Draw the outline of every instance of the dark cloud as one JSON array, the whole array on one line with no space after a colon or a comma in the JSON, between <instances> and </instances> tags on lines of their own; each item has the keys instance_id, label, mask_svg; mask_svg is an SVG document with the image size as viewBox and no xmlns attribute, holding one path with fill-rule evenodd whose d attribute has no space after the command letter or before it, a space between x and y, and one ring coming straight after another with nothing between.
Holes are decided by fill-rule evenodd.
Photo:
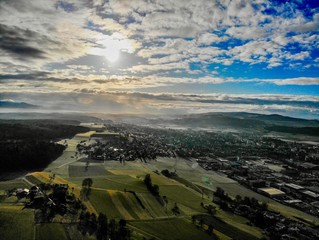
<instances>
[{"instance_id":1,"label":"dark cloud","mask_svg":"<svg viewBox=\"0 0 319 240\"><path fill-rule=\"evenodd\" d=\"M11 27L1 24L0 25L0 48L10 54L13 54L22 57L40 58L44 58L45 57L45 53L44 51L33 46L31 46L31 43L38 37L36 33L33 31L29 30L21 29L17 27Z\"/></svg>"},{"instance_id":2,"label":"dark cloud","mask_svg":"<svg viewBox=\"0 0 319 240\"><path fill-rule=\"evenodd\" d=\"M16 74L0 74L0 80L34 80L48 76L46 72L34 72L34 73Z\"/></svg>"},{"instance_id":3,"label":"dark cloud","mask_svg":"<svg viewBox=\"0 0 319 240\"><path fill-rule=\"evenodd\" d=\"M221 104L238 104L261 105L287 105L299 107L307 107L311 108L318 109L318 99L314 100L309 100L295 99L292 95L289 99L289 97L278 96L274 97L275 96L253 97L243 97L228 95L210 95L182 94L160 94L142 93L136 92L132 93L128 92L115 92L107 94L120 95L128 95L132 98L136 98L152 100L173 102L182 101L193 103Z\"/></svg>"},{"instance_id":4,"label":"dark cloud","mask_svg":"<svg viewBox=\"0 0 319 240\"><path fill-rule=\"evenodd\" d=\"M86 82L86 81L81 79L75 78L59 78L50 76L51 73L49 72L32 72L34 73L10 74L0 74L0 82L4 82L7 80L25 80L38 81L57 82L65 83L66 82Z\"/></svg>"}]
</instances>

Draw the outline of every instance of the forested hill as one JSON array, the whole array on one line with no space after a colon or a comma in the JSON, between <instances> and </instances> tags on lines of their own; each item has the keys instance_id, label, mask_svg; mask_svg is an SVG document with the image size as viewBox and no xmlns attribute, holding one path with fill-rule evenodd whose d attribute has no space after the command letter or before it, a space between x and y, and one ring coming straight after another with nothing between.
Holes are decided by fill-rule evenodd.
<instances>
[{"instance_id":1,"label":"forested hill","mask_svg":"<svg viewBox=\"0 0 319 240\"><path fill-rule=\"evenodd\" d=\"M0 120L0 140L25 140L29 139L34 140L57 140L63 138L73 137L76 133L89 131L89 129L85 127L79 126L79 122L70 120L64 122L57 120Z\"/></svg>"},{"instance_id":2,"label":"forested hill","mask_svg":"<svg viewBox=\"0 0 319 240\"><path fill-rule=\"evenodd\" d=\"M319 120L315 120L301 119L278 115L276 114L267 115L261 114L240 112L236 113L210 113L198 114L182 115L175 118L167 119L159 119L151 120L152 124L166 125L170 124L190 128L213 128L242 130L246 130L248 129L252 131L256 130L263 131L271 131L288 133L309 135L314 136L318 136L319 124Z\"/></svg>"},{"instance_id":3,"label":"forested hill","mask_svg":"<svg viewBox=\"0 0 319 240\"><path fill-rule=\"evenodd\" d=\"M28 170L45 168L47 165L61 155L65 147L54 142L64 138L71 138L77 133L89 131L89 129L84 127L73 125L64 125L57 121L30 120L28 121L0 121L0 165L1 163L0 173L11 172L17 172L23 170Z\"/></svg>"}]
</instances>

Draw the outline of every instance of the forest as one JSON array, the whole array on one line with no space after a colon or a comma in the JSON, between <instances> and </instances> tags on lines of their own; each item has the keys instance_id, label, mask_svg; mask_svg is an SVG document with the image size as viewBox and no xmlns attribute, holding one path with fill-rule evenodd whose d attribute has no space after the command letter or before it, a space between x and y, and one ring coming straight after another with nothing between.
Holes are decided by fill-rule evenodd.
<instances>
[{"instance_id":1,"label":"forest","mask_svg":"<svg viewBox=\"0 0 319 240\"><path fill-rule=\"evenodd\" d=\"M30 120L28 121L4 121L0 122L0 165L1 163L0 173L9 172L14 172L22 170L43 169L51 162L61 155L65 147L65 146L54 143L61 139L73 137L75 134L88 131L89 129L84 127L78 126L61 124L59 121L49 120Z\"/></svg>"}]
</instances>

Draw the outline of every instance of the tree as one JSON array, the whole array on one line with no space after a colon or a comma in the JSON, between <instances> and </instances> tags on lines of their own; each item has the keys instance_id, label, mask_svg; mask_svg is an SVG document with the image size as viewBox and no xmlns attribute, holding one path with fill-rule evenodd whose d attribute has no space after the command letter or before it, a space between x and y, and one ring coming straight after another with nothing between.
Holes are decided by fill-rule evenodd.
<instances>
[{"instance_id":1,"label":"tree","mask_svg":"<svg viewBox=\"0 0 319 240\"><path fill-rule=\"evenodd\" d=\"M96 232L97 228L97 218L95 214L93 213L91 213L89 218L88 225L88 231L90 235L92 235Z\"/></svg>"},{"instance_id":2,"label":"tree","mask_svg":"<svg viewBox=\"0 0 319 240\"><path fill-rule=\"evenodd\" d=\"M208 225L207 233L210 235L214 234L213 233L213 225L211 224Z\"/></svg>"},{"instance_id":3,"label":"tree","mask_svg":"<svg viewBox=\"0 0 319 240\"><path fill-rule=\"evenodd\" d=\"M150 174L146 174L144 180L144 182L147 187L152 185L152 182Z\"/></svg>"},{"instance_id":4,"label":"tree","mask_svg":"<svg viewBox=\"0 0 319 240\"><path fill-rule=\"evenodd\" d=\"M242 197L240 195L236 195L235 199L236 197L236 201L239 205L242 201Z\"/></svg>"},{"instance_id":5,"label":"tree","mask_svg":"<svg viewBox=\"0 0 319 240\"><path fill-rule=\"evenodd\" d=\"M217 187L216 192L215 190L214 195L220 198L224 198L225 197L225 193L223 189L219 187Z\"/></svg>"},{"instance_id":6,"label":"tree","mask_svg":"<svg viewBox=\"0 0 319 240\"><path fill-rule=\"evenodd\" d=\"M115 239L116 235L116 223L114 219L111 219L109 223L109 228L108 226L109 232L109 238L111 239Z\"/></svg>"},{"instance_id":7,"label":"tree","mask_svg":"<svg viewBox=\"0 0 319 240\"><path fill-rule=\"evenodd\" d=\"M90 178L85 178L82 182L82 184L81 195L84 200L87 200L89 196L91 191L91 187L93 183L93 180Z\"/></svg>"},{"instance_id":8,"label":"tree","mask_svg":"<svg viewBox=\"0 0 319 240\"><path fill-rule=\"evenodd\" d=\"M196 222L196 217L194 215L190 218L192 219L192 223L195 224Z\"/></svg>"},{"instance_id":9,"label":"tree","mask_svg":"<svg viewBox=\"0 0 319 240\"><path fill-rule=\"evenodd\" d=\"M159 196L159 186L155 184L156 185L152 185L152 182L150 174L146 174L144 180L144 182L147 188L150 192L151 193L155 196Z\"/></svg>"},{"instance_id":10,"label":"tree","mask_svg":"<svg viewBox=\"0 0 319 240\"><path fill-rule=\"evenodd\" d=\"M199 221L200 226L203 227L204 221L205 220L201 217Z\"/></svg>"},{"instance_id":11,"label":"tree","mask_svg":"<svg viewBox=\"0 0 319 240\"><path fill-rule=\"evenodd\" d=\"M154 186L153 184L152 191L153 195L154 195L158 196L159 194L159 186L155 184Z\"/></svg>"},{"instance_id":12,"label":"tree","mask_svg":"<svg viewBox=\"0 0 319 240\"><path fill-rule=\"evenodd\" d=\"M173 208L172 207L172 212L176 215L180 214L180 210L176 202Z\"/></svg>"},{"instance_id":13,"label":"tree","mask_svg":"<svg viewBox=\"0 0 319 240\"><path fill-rule=\"evenodd\" d=\"M126 226L127 223L126 220L122 219L119 222L119 228L118 235L118 239L123 240L129 239L130 237L130 232L128 228Z\"/></svg>"},{"instance_id":14,"label":"tree","mask_svg":"<svg viewBox=\"0 0 319 240\"><path fill-rule=\"evenodd\" d=\"M216 212L216 207L210 204L209 204L206 209L207 209L208 213L212 215L214 215Z\"/></svg>"},{"instance_id":15,"label":"tree","mask_svg":"<svg viewBox=\"0 0 319 240\"><path fill-rule=\"evenodd\" d=\"M97 240L105 240L107 239L108 231L108 221L106 215L102 213L100 213L98 217L97 227L97 231L96 234Z\"/></svg>"},{"instance_id":16,"label":"tree","mask_svg":"<svg viewBox=\"0 0 319 240\"><path fill-rule=\"evenodd\" d=\"M92 178L86 178L84 179L83 179L82 183L82 187L86 187L90 188L92 186L93 182Z\"/></svg>"}]
</instances>

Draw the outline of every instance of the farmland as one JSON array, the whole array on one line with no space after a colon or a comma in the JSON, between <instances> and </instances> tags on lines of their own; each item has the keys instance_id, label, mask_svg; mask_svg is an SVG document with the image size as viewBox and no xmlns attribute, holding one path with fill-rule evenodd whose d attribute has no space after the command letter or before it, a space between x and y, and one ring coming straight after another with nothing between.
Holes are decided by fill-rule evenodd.
<instances>
[{"instance_id":1,"label":"farmland","mask_svg":"<svg viewBox=\"0 0 319 240\"><path fill-rule=\"evenodd\" d=\"M0 204L0 225L1 239L12 240L28 240L33 239L34 231L33 212L27 209L23 210L23 206L15 206L4 204Z\"/></svg>"},{"instance_id":2,"label":"farmland","mask_svg":"<svg viewBox=\"0 0 319 240\"><path fill-rule=\"evenodd\" d=\"M125 218L132 233L132 239L152 238L157 239L214 239L206 232L209 224L213 225L215 234L222 240L237 239L260 239L264 236L261 229L246 223L250 222L245 218L222 209L216 204L212 202L212 195L217 187L222 187L233 199L238 195L252 197L267 203L270 209L277 211L291 218L298 216L310 222L317 222L318 219L298 210L290 208L252 191L240 185L235 181L220 173L205 170L190 160L180 158L158 157L155 161L144 162L139 160L122 163L113 160L101 161L93 161L77 151L76 145L82 141L89 141L92 132L83 134L79 134L72 139L62 140L61 144L67 144L65 151L43 171L30 173L23 178L5 182L0 182L0 194L2 201L0 205L0 218L11 224L23 224L23 228L18 231L26 231L26 237L18 235L23 239L33 239L37 240L48 239L94 239L94 236L82 235L78 230L75 223L65 223L62 216L56 219L54 223L48 223L34 224L34 213L30 210L22 210L25 198L19 200L14 196L6 198L6 191L15 188L28 188L32 185L44 183L51 184L67 184L76 198L81 199L88 212L96 214L103 213L110 219L120 220ZM158 185L159 195L152 194L143 181L146 174L149 174L153 184ZM83 198L81 191L83 182L87 177L93 181L87 198ZM14 234L7 224L3 224L0 229L8 239ZM176 178L169 178L160 173L164 169L176 174ZM217 211L212 214L208 214L206 206L211 205ZM199 218L206 220L199 228ZM197 220L193 224L191 220L194 215ZM18 214L23 217L17 219Z\"/></svg>"},{"instance_id":3,"label":"farmland","mask_svg":"<svg viewBox=\"0 0 319 240\"><path fill-rule=\"evenodd\" d=\"M186 220L182 219L162 219L164 220L142 221L133 221L128 223L135 228L140 229L145 232L149 234L157 239L174 240L187 240L202 239L204 240L209 239L213 239L209 235L200 230Z\"/></svg>"},{"instance_id":4,"label":"farmland","mask_svg":"<svg viewBox=\"0 0 319 240\"><path fill-rule=\"evenodd\" d=\"M36 240L46 239L47 240L66 240L68 239L65 231L63 225L56 223L49 223L47 224L42 224L36 225Z\"/></svg>"}]
</instances>

